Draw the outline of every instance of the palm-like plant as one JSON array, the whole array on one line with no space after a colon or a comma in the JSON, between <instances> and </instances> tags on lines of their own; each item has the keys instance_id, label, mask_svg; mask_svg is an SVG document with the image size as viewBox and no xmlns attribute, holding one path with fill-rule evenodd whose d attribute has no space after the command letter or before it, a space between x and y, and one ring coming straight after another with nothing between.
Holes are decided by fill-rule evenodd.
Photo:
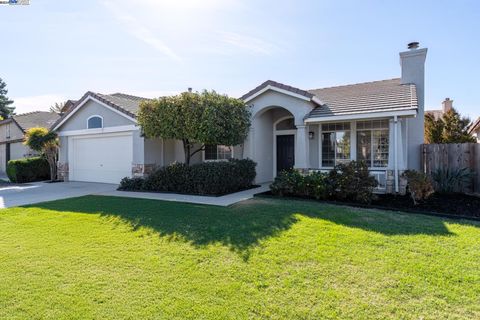
<instances>
[{"instance_id":1,"label":"palm-like plant","mask_svg":"<svg viewBox=\"0 0 480 320\"><path fill-rule=\"evenodd\" d=\"M438 169L432 173L432 178L435 183L435 188L437 192L444 193L449 193L458 192L462 191L463 187L469 184L473 178L474 174L469 168L463 168L459 169Z\"/></svg>"},{"instance_id":2,"label":"palm-like plant","mask_svg":"<svg viewBox=\"0 0 480 320\"><path fill-rule=\"evenodd\" d=\"M57 134L45 128L35 127L27 130L26 134L26 138L24 144L28 146L33 150L38 152L42 152L46 159L49 164L50 168L51 181L55 181L57 176L57 170L58 152L59 140Z\"/></svg>"}]
</instances>

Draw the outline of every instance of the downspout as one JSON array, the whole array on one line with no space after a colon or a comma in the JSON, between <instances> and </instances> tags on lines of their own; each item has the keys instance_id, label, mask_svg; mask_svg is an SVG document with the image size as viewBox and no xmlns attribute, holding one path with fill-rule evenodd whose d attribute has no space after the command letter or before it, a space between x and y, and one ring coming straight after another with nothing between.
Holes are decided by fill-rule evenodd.
<instances>
[{"instance_id":1,"label":"downspout","mask_svg":"<svg viewBox=\"0 0 480 320\"><path fill-rule=\"evenodd\" d=\"M398 162L398 141L397 143L398 137L398 131L397 133L398 127L398 119L396 115L394 117L394 172L395 188L395 192L398 193L399 191L399 181Z\"/></svg>"}]
</instances>

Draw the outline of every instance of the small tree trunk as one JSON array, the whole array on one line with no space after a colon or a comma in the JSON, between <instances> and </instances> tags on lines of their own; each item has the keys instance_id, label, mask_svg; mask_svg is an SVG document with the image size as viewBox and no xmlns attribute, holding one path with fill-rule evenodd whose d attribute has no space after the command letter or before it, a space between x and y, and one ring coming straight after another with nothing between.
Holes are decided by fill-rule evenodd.
<instances>
[{"instance_id":1,"label":"small tree trunk","mask_svg":"<svg viewBox=\"0 0 480 320\"><path fill-rule=\"evenodd\" d=\"M190 164L190 160L191 156L190 153L191 149L191 145L188 139L182 139L183 143L185 159L185 163L189 166Z\"/></svg>"}]
</instances>

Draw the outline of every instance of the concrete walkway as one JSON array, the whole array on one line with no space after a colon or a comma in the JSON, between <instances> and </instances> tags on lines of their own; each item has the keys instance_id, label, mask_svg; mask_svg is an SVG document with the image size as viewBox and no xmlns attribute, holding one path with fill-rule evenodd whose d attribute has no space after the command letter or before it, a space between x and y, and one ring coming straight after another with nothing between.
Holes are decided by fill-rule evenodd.
<instances>
[{"instance_id":1,"label":"concrete walkway","mask_svg":"<svg viewBox=\"0 0 480 320\"><path fill-rule=\"evenodd\" d=\"M252 198L255 194L264 192L268 190L268 184L264 184L259 187L223 196L217 197L174 194L172 193L154 193L134 192L116 191L117 185L113 184L78 182L70 182L54 183L36 182L36 183L4 185L0 185L0 208L6 208L25 205L89 195L95 195L112 196L130 198L137 198L157 200L172 201L222 206L228 206L238 202Z\"/></svg>"},{"instance_id":2,"label":"concrete walkway","mask_svg":"<svg viewBox=\"0 0 480 320\"><path fill-rule=\"evenodd\" d=\"M5 208L30 204L76 197L116 190L117 185L111 184L76 182L48 183L41 182L34 183L0 186L0 208Z\"/></svg>"},{"instance_id":3,"label":"concrete walkway","mask_svg":"<svg viewBox=\"0 0 480 320\"><path fill-rule=\"evenodd\" d=\"M221 206L227 206L246 200L251 199L256 194L264 192L269 190L269 184L263 184L256 188L243 191L218 197L176 194L172 193L154 193L138 192L114 191L110 191L99 193L99 195L110 196L133 198L138 198L156 200L171 201L201 204Z\"/></svg>"}]
</instances>

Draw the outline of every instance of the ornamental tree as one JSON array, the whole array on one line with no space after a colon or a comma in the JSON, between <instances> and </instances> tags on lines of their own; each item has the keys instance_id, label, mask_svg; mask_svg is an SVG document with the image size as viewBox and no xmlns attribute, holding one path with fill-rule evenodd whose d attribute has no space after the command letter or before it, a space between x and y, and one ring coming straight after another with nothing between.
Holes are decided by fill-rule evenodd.
<instances>
[{"instance_id":1,"label":"ornamental tree","mask_svg":"<svg viewBox=\"0 0 480 320\"><path fill-rule=\"evenodd\" d=\"M57 172L58 150L59 142L57 134L45 128L38 127L34 127L27 130L24 144L30 148L35 151L40 152L44 155L46 159L49 164L51 181L55 181L57 176Z\"/></svg>"},{"instance_id":2,"label":"ornamental tree","mask_svg":"<svg viewBox=\"0 0 480 320\"><path fill-rule=\"evenodd\" d=\"M206 144L227 145L231 146L241 144L246 139L250 125L250 111L242 100L219 94L214 91L205 91L201 93L185 92L175 96L162 97L157 99L142 101L138 115L138 122L147 138L175 139L183 142L185 157L185 163L189 164L193 155L203 150Z\"/></svg>"}]
</instances>

